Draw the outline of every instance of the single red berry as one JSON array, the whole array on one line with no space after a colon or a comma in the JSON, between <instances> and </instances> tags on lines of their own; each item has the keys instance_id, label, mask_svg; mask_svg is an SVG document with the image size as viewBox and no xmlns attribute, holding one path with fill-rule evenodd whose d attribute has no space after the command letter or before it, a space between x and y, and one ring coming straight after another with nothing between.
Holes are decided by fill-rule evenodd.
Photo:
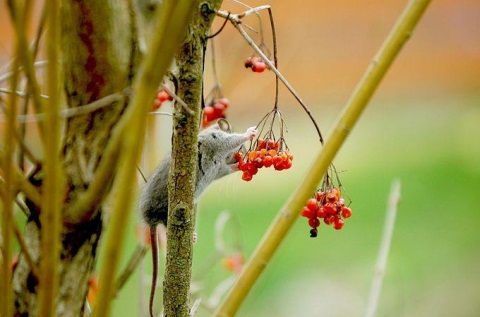
<instances>
[{"instance_id":1,"label":"single red berry","mask_svg":"<svg viewBox=\"0 0 480 317\"><path fill-rule=\"evenodd\" d=\"M243 160L243 154L239 152L235 152L234 155L234 157L235 161L239 162Z\"/></svg>"},{"instance_id":2,"label":"single red berry","mask_svg":"<svg viewBox=\"0 0 480 317\"><path fill-rule=\"evenodd\" d=\"M328 215L324 217L324 220L325 224L329 225L333 223L334 223L336 217L333 215Z\"/></svg>"},{"instance_id":3,"label":"single red berry","mask_svg":"<svg viewBox=\"0 0 480 317\"><path fill-rule=\"evenodd\" d=\"M229 99L228 99L224 97L222 98L220 98L216 100L216 103L220 103L224 105L226 109L229 105L230 107L230 103Z\"/></svg>"},{"instance_id":4,"label":"single red berry","mask_svg":"<svg viewBox=\"0 0 480 317\"><path fill-rule=\"evenodd\" d=\"M337 211L336 205L331 203L325 203L323 207L324 211L328 214L335 214Z\"/></svg>"},{"instance_id":5,"label":"single red berry","mask_svg":"<svg viewBox=\"0 0 480 317\"><path fill-rule=\"evenodd\" d=\"M244 64L246 68L248 68L252 67L253 63L253 59L252 57L248 57L245 62L245 64Z\"/></svg>"},{"instance_id":6,"label":"single red berry","mask_svg":"<svg viewBox=\"0 0 480 317\"><path fill-rule=\"evenodd\" d=\"M309 226L313 228L318 228L316 227L320 226L320 222L318 218L310 218L309 221Z\"/></svg>"},{"instance_id":7,"label":"single red berry","mask_svg":"<svg viewBox=\"0 0 480 317\"><path fill-rule=\"evenodd\" d=\"M214 108L210 106L206 106L203 111L204 115L204 120L208 123L214 121L216 118L215 112Z\"/></svg>"},{"instance_id":8,"label":"single red berry","mask_svg":"<svg viewBox=\"0 0 480 317\"><path fill-rule=\"evenodd\" d=\"M215 103L213 106L214 111L217 117L222 117L224 116L224 112L225 108L224 104L220 103Z\"/></svg>"},{"instance_id":9,"label":"single red berry","mask_svg":"<svg viewBox=\"0 0 480 317\"><path fill-rule=\"evenodd\" d=\"M308 200L307 203L306 207L310 209L310 210L314 212L318 211L319 207L317 203L316 199L312 198Z\"/></svg>"},{"instance_id":10,"label":"single red berry","mask_svg":"<svg viewBox=\"0 0 480 317\"><path fill-rule=\"evenodd\" d=\"M275 155L274 157L273 155L273 163L274 165L278 165L282 163L283 161L283 160L279 155Z\"/></svg>"},{"instance_id":11,"label":"single red berry","mask_svg":"<svg viewBox=\"0 0 480 317\"><path fill-rule=\"evenodd\" d=\"M341 219L337 219L339 218L335 219L334 224L334 229L338 230L342 229L342 228L344 225L344 221Z\"/></svg>"},{"instance_id":12,"label":"single red berry","mask_svg":"<svg viewBox=\"0 0 480 317\"><path fill-rule=\"evenodd\" d=\"M352 210L348 207L342 207L341 212L342 217L346 219L347 218L351 217L352 215Z\"/></svg>"},{"instance_id":13,"label":"single red berry","mask_svg":"<svg viewBox=\"0 0 480 317\"><path fill-rule=\"evenodd\" d=\"M322 191L317 191L315 197L316 195L316 200L320 202L322 204L326 203L325 202L325 193Z\"/></svg>"},{"instance_id":14,"label":"single red berry","mask_svg":"<svg viewBox=\"0 0 480 317\"><path fill-rule=\"evenodd\" d=\"M339 201L338 199L337 204L340 208L345 206L345 202L343 198L339 198Z\"/></svg>"},{"instance_id":15,"label":"single red berry","mask_svg":"<svg viewBox=\"0 0 480 317\"><path fill-rule=\"evenodd\" d=\"M243 180L248 181L252 180L253 176L248 170L247 170L243 172L242 177Z\"/></svg>"},{"instance_id":16,"label":"single red berry","mask_svg":"<svg viewBox=\"0 0 480 317\"><path fill-rule=\"evenodd\" d=\"M157 99L161 102L165 102L163 101L171 100L169 101L173 100L173 97L168 94L165 90L160 91L157 95Z\"/></svg>"},{"instance_id":17,"label":"single red berry","mask_svg":"<svg viewBox=\"0 0 480 317\"><path fill-rule=\"evenodd\" d=\"M303 207L301 214L301 216L308 218L309 218L309 219L314 217L314 212L307 207L305 207L307 206Z\"/></svg>"},{"instance_id":18,"label":"single red berry","mask_svg":"<svg viewBox=\"0 0 480 317\"><path fill-rule=\"evenodd\" d=\"M246 164L245 162L246 168L246 169L249 173L253 175L257 174L258 170L258 168L252 163L254 162L247 162Z\"/></svg>"},{"instance_id":19,"label":"single red berry","mask_svg":"<svg viewBox=\"0 0 480 317\"><path fill-rule=\"evenodd\" d=\"M272 157L268 155L263 158L263 165L266 167L270 167L273 163L273 159Z\"/></svg>"},{"instance_id":20,"label":"single red berry","mask_svg":"<svg viewBox=\"0 0 480 317\"><path fill-rule=\"evenodd\" d=\"M284 164L284 168L287 169L291 168L292 164L292 160L291 159L287 159L283 164Z\"/></svg>"},{"instance_id":21,"label":"single red berry","mask_svg":"<svg viewBox=\"0 0 480 317\"><path fill-rule=\"evenodd\" d=\"M317 217L321 218L325 218L327 215L328 214L324 211L323 206L322 207L321 206L317 212Z\"/></svg>"},{"instance_id":22,"label":"single red berry","mask_svg":"<svg viewBox=\"0 0 480 317\"><path fill-rule=\"evenodd\" d=\"M238 165L239 170L244 171L248 170L247 169L247 163L245 163L242 159L240 162L239 160L237 167Z\"/></svg>"},{"instance_id":23,"label":"single red berry","mask_svg":"<svg viewBox=\"0 0 480 317\"><path fill-rule=\"evenodd\" d=\"M263 163L263 159L261 157L257 157L253 162L254 166L258 168L262 168L264 166Z\"/></svg>"},{"instance_id":24,"label":"single red berry","mask_svg":"<svg viewBox=\"0 0 480 317\"><path fill-rule=\"evenodd\" d=\"M253 62L252 68L251 66L253 72L261 73L262 72L266 69L266 65L264 61L255 61L257 62Z\"/></svg>"}]
</instances>

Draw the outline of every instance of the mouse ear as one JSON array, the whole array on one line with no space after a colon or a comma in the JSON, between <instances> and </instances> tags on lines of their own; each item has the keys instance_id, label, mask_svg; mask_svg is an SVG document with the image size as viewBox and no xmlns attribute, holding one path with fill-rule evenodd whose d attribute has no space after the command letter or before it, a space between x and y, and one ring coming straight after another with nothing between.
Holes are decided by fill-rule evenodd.
<instances>
[{"instance_id":1,"label":"mouse ear","mask_svg":"<svg viewBox=\"0 0 480 317\"><path fill-rule=\"evenodd\" d=\"M231 132L231 127L230 123L226 120L224 119L219 119L216 123L216 124L220 130L227 132Z\"/></svg>"}]
</instances>

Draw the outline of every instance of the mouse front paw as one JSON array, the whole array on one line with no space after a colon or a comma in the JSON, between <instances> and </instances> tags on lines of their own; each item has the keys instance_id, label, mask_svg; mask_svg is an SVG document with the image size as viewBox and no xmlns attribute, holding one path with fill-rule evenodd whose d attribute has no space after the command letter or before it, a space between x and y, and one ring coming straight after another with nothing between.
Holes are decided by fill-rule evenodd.
<instances>
[{"instance_id":1,"label":"mouse front paw","mask_svg":"<svg viewBox=\"0 0 480 317\"><path fill-rule=\"evenodd\" d=\"M251 127L247 129L246 133L245 133L249 140L253 140L257 134L257 132L256 127Z\"/></svg>"}]
</instances>

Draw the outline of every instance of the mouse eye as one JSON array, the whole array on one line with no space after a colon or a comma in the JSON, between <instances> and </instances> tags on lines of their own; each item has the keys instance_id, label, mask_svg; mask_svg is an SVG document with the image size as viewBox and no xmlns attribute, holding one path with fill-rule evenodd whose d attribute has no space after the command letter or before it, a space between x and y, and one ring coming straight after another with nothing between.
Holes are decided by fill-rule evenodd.
<instances>
[{"instance_id":1,"label":"mouse eye","mask_svg":"<svg viewBox=\"0 0 480 317\"><path fill-rule=\"evenodd\" d=\"M218 134L216 133L212 133L212 138L216 139L218 136Z\"/></svg>"}]
</instances>

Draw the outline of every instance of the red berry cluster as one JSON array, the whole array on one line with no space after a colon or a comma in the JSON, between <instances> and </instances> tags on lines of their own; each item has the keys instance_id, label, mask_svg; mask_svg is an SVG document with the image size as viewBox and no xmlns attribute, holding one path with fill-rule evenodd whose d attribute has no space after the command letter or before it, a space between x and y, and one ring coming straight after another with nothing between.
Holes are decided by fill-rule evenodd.
<instances>
[{"instance_id":1,"label":"red berry cluster","mask_svg":"<svg viewBox=\"0 0 480 317\"><path fill-rule=\"evenodd\" d=\"M255 57L249 57L245 62L245 67L247 68L251 68L253 72L261 73L262 72L266 69L270 69L270 68L262 58L254 56Z\"/></svg>"},{"instance_id":2,"label":"red berry cluster","mask_svg":"<svg viewBox=\"0 0 480 317\"><path fill-rule=\"evenodd\" d=\"M248 151L245 156L239 152L235 153L234 157L237 162L238 160L238 168L243 172L242 179L246 181L252 180L253 176L258 173L258 170L263 167L269 167L273 166L275 170L279 171L289 169L292 165L293 155L287 150L279 150L281 147L280 142L269 139L259 139L255 150Z\"/></svg>"},{"instance_id":3,"label":"red berry cluster","mask_svg":"<svg viewBox=\"0 0 480 317\"><path fill-rule=\"evenodd\" d=\"M152 106L152 110L150 111L155 111L159 109L162 104L167 101L172 101L173 99L173 97L168 94L165 90L161 90L157 95L157 96Z\"/></svg>"},{"instance_id":4,"label":"red berry cluster","mask_svg":"<svg viewBox=\"0 0 480 317\"><path fill-rule=\"evenodd\" d=\"M334 187L329 190L323 191L319 190L316 194L315 197L308 200L306 205L303 209L301 215L309 219L308 221L309 225L312 229L310 231L311 237L316 237L318 232L317 228L320 226L320 219L322 219L325 224L329 225L333 224L334 229L339 230L344 226L344 219L351 217L352 211L349 207L345 206L345 201L341 196L341 192L339 188Z\"/></svg>"},{"instance_id":5,"label":"red berry cluster","mask_svg":"<svg viewBox=\"0 0 480 317\"><path fill-rule=\"evenodd\" d=\"M214 121L221 118L225 118L225 109L229 108L230 103L228 99L223 97L221 98L215 99L208 105L206 105L203 111L203 121L202 123L203 127L207 127L209 125Z\"/></svg>"}]
</instances>

